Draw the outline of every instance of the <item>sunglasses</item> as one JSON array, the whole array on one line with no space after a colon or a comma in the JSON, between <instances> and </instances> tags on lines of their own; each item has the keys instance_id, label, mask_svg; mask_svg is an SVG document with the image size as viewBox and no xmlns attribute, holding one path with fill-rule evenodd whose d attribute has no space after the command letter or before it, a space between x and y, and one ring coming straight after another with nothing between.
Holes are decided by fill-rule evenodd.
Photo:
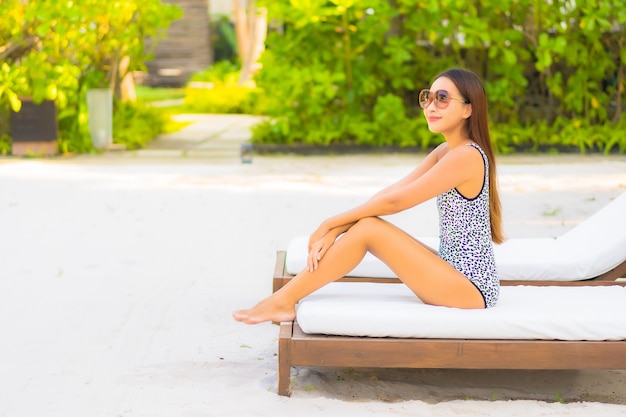
<instances>
[{"instance_id":1,"label":"sunglasses","mask_svg":"<svg viewBox=\"0 0 626 417\"><path fill-rule=\"evenodd\" d=\"M444 109L448 107L450 100L454 100L466 104L470 104L469 100L465 99L460 99L451 97L448 91L444 90L431 91L424 88L419 94L419 104L424 110L434 101L436 107L440 109Z\"/></svg>"}]
</instances>

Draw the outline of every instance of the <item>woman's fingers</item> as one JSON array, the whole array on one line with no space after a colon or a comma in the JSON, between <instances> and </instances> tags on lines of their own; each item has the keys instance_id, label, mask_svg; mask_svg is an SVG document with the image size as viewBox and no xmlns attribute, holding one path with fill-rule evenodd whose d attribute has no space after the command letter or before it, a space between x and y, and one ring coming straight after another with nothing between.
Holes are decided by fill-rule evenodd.
<instances>
[{"instance_id":1,"label":"woman's fingers","mask_svg":"<svg viewBox=\"0 0 626 417\"><path fill-rule=\"evenodd\" d=\"M324 245L322 246L321 246L317 254L317 260L320 261L323 257L327 251L327 247L328 246Z\"/></svg>"},{"instance_id":2,"label":"woman's fingers","mask_svg":"<svg viewBox=\"0 0 626 417\"><path fill-rule=\"evenodd\" d=\"M313 271L317 270L319 262L318 258L315 252L313 253L312 254L312 263L313 267L312 271Z\"/></svg>"},{"instance_id":3,"label":"woman's fingers","mask_svg":"<svg viewBox=\"0 0 626 417\"><path fill-rule=\"evenodd\" d=\"M312 272L315 270L316 266L314 262L314 258L315 260L316 256L314 256L314 251L313 247L311 247L308 253L307 258L307 271Z\"/></svg>"},{"instance_id":4,"label":"woman's fingers","mask_svg":"<svg viewBox=\"0 0 626 417\"><path fill-rule=\"evenodd\" d=\"M313 267L311 257L311 253L309 250L306 260L306 270L309 272L311 272Z\"/></svg>"},{"instance_id":5,"label":"woman's fingers","mask_svg":"<svg viewBox=\"0 0 626 417\"><path fill-rule=\"evenodd\" d=\"M334 238L328 234L317 240L311 239L309 240L307 262L307 269L310 273L317 269L319 263L326 253L330 247L334 244L335 238Z\"/></svg>"},{"instance_id":6,"label":"woman's fingers","mask_svg":"<svg viewBox=\"0 0 626 417\"><path fill-rule=\"evenodd\" d=\"M307 268L310 273L316 270L321 259L324 253L325 253L324 246L322 243L319 242L312 245L309 251L307 259Z\"/></svg>"}]
</instances>

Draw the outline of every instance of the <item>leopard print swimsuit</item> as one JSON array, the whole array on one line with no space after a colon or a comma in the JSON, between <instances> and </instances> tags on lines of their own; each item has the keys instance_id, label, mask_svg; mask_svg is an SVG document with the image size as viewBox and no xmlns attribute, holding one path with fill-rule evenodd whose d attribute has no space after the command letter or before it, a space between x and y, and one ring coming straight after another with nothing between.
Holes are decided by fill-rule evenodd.
<instances>
[{"instance_id":1,"label":"leopard print swimsuit","mask_svg":"<svg viewBox=\"0 0 626 417\"><path fill-rule=\"evenodd\" d=\"M468 278L478 289L483 297L486 308L495 306L499 295L499 279L494 257L493 244L491 238L489 195L489 166L487 158L482 149L474 142L467 145L472 146L480 152L484 161L485 169L483 187L478 196L471 198L467 198L460 194L456 188L437 196L437 205L439 213L440 231L440 241L439 256Z\"/></svg>"}]
</instances>

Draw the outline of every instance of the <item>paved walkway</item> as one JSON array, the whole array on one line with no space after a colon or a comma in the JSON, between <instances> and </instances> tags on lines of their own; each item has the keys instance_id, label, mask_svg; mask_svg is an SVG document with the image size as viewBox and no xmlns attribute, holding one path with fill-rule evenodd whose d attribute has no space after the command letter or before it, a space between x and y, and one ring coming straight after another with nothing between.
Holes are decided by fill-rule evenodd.
<instances>
[{"instance_id":1,"label":"paved walkway","mask_svg":"<svg viewBox=\"0 0 626 417\"><path fill-rule=\"evenodd\" d=\"M141 156L173 156L196 157L212 157L229 159L240 158L241 145L249 141L252 135L250 128L261 120L260 116L233 114L181 114L174 116L174 120L182 122L193 122L180 131L159 136L144 149L133 152Z\"/></svg>"}]
</instances>

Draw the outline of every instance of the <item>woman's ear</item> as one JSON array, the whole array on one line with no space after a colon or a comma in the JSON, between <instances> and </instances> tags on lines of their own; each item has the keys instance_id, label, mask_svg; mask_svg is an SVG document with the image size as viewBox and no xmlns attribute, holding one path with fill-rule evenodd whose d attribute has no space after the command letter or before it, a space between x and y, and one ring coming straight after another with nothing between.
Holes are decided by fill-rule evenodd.
<instances>
[{"instance_id":1,"label":"woman's ear","mask_svg":"<svg viewBox=\"0 0 626 417\"><path fill-rule=\"evenodd\" d=\"M465 107L465 111L463 117L465 119L467 119L471 117L472 113L472 106L471 104L467 104Z\"/></svg>"}]
</instances>

